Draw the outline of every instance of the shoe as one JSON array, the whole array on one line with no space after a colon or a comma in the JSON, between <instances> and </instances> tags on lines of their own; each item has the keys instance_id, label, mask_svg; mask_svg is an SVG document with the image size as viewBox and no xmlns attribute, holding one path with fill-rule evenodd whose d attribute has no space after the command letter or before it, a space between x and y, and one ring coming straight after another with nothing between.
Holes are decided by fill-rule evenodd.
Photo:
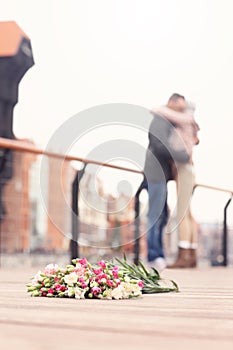
<instances>
[{"instance_id":1,"label":"shoe","mask_svg":"<svg viewBox=\"0 0 233 350\"><path fill-rule=\"evenodd\" d=\"M167 268L195 268L197 264L196 255L196 250L194 249L189 249L179 248L178 256L176 260L173 264L167 266Z\"/></svg>"},{"instance_id":2,"label":"shoe","mask_svg":"<svg viewBox=\"0 0 233 350\"><path fill-rule=\"evenodd\" d=\"M166 267L167 266L166 263L165 259L161 257L157 258L153 261L148 263L150 267L151 267L155 268L158 272L162 272Z\"/></svg>"},{"instance_id":3,"label":"shoe","mask_svg":"<svg viewBox=\"0 0 233 350\"><path fill-rule=\"evenodd\" d=\"M197 266L197 258L196 249L190 249L190 267L194 268L195 267Z\"/></svg>"}]
</instances>

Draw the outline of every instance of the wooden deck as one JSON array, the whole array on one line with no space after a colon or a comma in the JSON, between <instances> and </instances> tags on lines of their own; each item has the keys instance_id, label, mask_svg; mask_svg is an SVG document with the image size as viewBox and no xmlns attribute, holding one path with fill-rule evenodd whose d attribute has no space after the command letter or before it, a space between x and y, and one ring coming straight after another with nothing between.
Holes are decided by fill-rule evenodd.
<instances>
[{"instance_id":1,"label":"wooden deck","mask_svg":"<svg viewBox=\"0 0 233 350\"><path fill-rule=\"evenodd\" d=\"M139 300L108 301L40 298L31 298L26 292L25 285L37 271L33 270L0 270L0 350L22 349L26 350L77 349L157 349L196 349L200 350L233 349L233 268L222 268L218 267L192 270L165 270L161 277L174 279L180 286L180 293L144 295Z\"/></svg>"}]
</instances>

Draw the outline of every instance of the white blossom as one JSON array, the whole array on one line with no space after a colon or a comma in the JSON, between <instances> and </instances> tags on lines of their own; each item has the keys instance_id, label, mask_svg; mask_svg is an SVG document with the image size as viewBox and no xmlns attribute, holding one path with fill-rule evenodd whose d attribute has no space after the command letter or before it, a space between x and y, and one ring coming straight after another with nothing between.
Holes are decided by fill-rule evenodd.
<instances>
[{"instance_id":1,"label":"white blossom","mask_svg":"<svg viewBox=\"0 0 233 350\"><path fill-rule=\"evenodd\" d=\"M69 287L68 290L68 297L73 297L75 295L75 291L73 287Z\"/></svg>"},{"instance_id":2,"label":"white blossom","mask_svg":"<svg viewBox=\"0 0 233 350\"><path fill-rule=\"evenodd\" d=\"M78 287L76 287L75 289L74 287L75 298L78 299L85 299L85 294L88 289L89 288L82 289Z\"/></svg>"},{"instance_id":3,"label":"white blossom","mask_svg":"<svg viewBox=\"0 0 233 350\"><path fill-rule=\"evenodd\" d=\"M122 299L123 295L122 291L123 293L122 286L120 285L111 291L111 295L113 299L118 299L116 300L121 299Z\"/></svg>"},{"instance_id":4,"label":"white blossom","mask_svg":"<svg viewBox=\"0 0 233 350\"><path fill-rule=\"evenodd\" d=\"M70 286L71 286L75 283L77 283L77 279L78 277L76 273L74 272L71 273L67 275L65 275L64 279L65 283L69 285Z\"/></svg>"}]
</instances>

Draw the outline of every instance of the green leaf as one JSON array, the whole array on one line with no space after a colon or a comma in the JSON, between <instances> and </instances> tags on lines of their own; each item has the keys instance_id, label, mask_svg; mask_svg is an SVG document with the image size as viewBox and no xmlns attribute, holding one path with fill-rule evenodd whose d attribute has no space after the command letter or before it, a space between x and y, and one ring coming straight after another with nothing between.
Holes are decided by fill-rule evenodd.
<instances>
[{"instance_id":1,"label":"green leaf","mask_svg":"<svg viewBox=\"0 0 233 350\"><path fill-rule=\"evenodd\" d=\"M147 277L150 275L149 271L147 270L141 261L139 261L139 265L144 272Z\"/></svg>"},{"instance_id":2,"label":"green leaf","mask_svg":"<svg viewBox=\"0 0 233 350\"><path fill-rule=\"evenodd\" d=\"M152 267L148 271L141 261L139 261L139 265L132 264L128 263L125 254L123 260L116 257L115 260L119 263L120 267L124 274L128 275L131 279L142 280L144 284L142 291L142 293L147 294L167 292L175 292L179 291L178 285L174 281L161 279L161 277L159 273L156 269ZM160 280L164 285L160 285Z\"/></svg>"},{"instance_id":3,"label":"green leaf","mask_svg":"<svg viewBox=\"0 0 233 350\"><path fill-rule=\"evenodd\" d=\"M179 288L177 284L177 283L172 280L171 281L175 287L177 292L179 292Z\"/></svg>"},{"instance_id":4,"label":"green leaf","mask_svg":"<svg viewBox=\"0 0 233 350\"><path fill-rule=\"evenodd\" d=\"M160 275L158 271L153 267L151 267L152 271L155 273L155 277L156 275L158 279L160 279Z\"/></svg>"}]
</instances>

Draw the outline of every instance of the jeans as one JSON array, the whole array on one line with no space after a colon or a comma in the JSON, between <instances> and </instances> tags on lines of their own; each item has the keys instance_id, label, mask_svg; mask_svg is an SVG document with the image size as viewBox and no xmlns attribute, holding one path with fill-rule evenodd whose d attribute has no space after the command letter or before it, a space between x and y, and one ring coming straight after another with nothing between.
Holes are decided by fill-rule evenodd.
<instances>
[{"instance_id":1,"label":"jeans","mask_svg":"<svg viewBox=\"0 0 233 350\"><path fill-rule=\"evenodd\" d=\"M163 230L167 222L168 215L167 200L167 182L149 182L148 185L149 205L147 217L148 217L147 230L147 237L148 259L149 262L153 261L157 258L161 257L163 258L164 256L162 238L163 240Z\"/></svg>"}]
</instances>

